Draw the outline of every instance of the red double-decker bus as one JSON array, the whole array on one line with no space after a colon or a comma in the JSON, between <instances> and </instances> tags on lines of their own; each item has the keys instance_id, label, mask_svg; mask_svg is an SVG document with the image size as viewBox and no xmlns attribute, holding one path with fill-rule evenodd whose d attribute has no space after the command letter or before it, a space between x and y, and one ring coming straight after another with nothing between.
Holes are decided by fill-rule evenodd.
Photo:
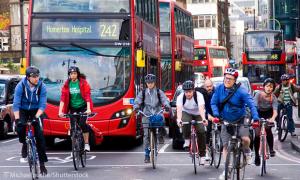
<instances>
[{"instance_id":1,"label":"red double-decker bus","mask_svg":"<svg viewBox=\"0 0 300 180\"><path fill-rule=\"evenodd\" d=\"M68 78L67 71L69 66L78 66L81 72L87 76L87 80L91 86L91 94L94 104L94 110L97 114L88 121L92 128L91 137L92 143L99 144L104 136L127 136L133 138L141 137L141 125L132 114L132 104L135 96L142 84L144 75L148 73L153 73L160 77L159 21L158 0L152 0L80 0L56 1L52 0L44 1L30 0L28 39L27 52L28 64L40 68L41 76L47 88L47 107L44 116L44 132L48 145L53 144L55 137L66 138L69 127L69 121L58 117L58 108L61 94L60 90L64 82ZM145 62L145 66L136 67L137 50L142 50L142 58Z\"/></svg>"},{"instance_id":2,"label":"red double-decker bus","mask_svg":"<svg viewBox=\"0 0 300 180\"><path fill-rule=\"evenodd\" d=\"M224 72L227 67L229 67L229 62L228 53L226 48L222 46L206 46L196 45L195 43L194 50L194 57L193 64L194 72L197 73L201 73L205 76L210 78L211 77L218 77L223 76Z\"/></svg>"},{"instance_id":3,"label":"red double-decker bus","mask_svg":"<svg viewBox=\"0 0 300 180\"><path fill-rule=\"evenodd\" d=\"M160 38L161 54L162 84L162 90L164 90L169 99L172 99L176 89L178 85L182 83L186 80L194 78L193 77L192 61L193 57L193 46L194 42L193 35L193 30L192 17L191 13L182 8L176 4L175 0L159 0L160 22Z\"/></svg>"},{"instance_id":4,"label":"red double-decker bus","mask_svg":"<svg viewBox=\"0 0 300 180\"><path fill-rule=\"evenodd\" d=\"M296 41L285 41L285 45L286 59L286 71L292 78L291 77L290 82L295 84L296 82L296 74L297 60L296 45Z\"/></svg>"},{"instance_id":5,"label":"red double-decker bus","mask_svg":"<svg viewBox=\"0 0 300 180\"><path fill-rule=\"evenodd\" d=\"M279 82L281 74L285 73L285 62L286 54L285 56L284 46L283 35L282 31L276 30L257 30L255 31L246 31L244 34L244 45L243 49L244 49L242 56L243 72L243 76L248 78L251 84L253 90L257 90L262 89L262 85L263 81L267 78L272 78L277 82Z\"/></svg>"}]
</instances>

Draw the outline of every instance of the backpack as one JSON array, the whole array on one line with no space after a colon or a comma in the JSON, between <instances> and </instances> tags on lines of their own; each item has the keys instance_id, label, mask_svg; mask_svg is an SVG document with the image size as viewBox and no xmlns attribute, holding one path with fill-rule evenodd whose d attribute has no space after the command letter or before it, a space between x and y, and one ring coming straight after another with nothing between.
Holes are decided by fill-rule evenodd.
<instances>
[{"instance_id":1,"label":"backpack","mask_svg":"<svg viewBox=\"0 0 300 180\"><path fill-rule=\"evenodd\" d=\"M196 105L198 105L197 95L196 90L195 90L193 94L194 102L195 100ZM184 93L183 98L183 107L185 103L186 101L186 97Z\"/></svg>"},{"instance_id":2,"label":"backpack","mask_svg":"<svg viewBox=\"0 0 300 180\"><path fill-rule=\"evenodd\" d=\"M278 97L282 88L282 83L281 85L280 83L279 88L278 94L274 94ZM293 95L295 93L295 89L293 88L295 88L293 84L290 84Z\"/></svg>"},{"instance_id":3,"label":"backpack","mask_svg":"<svg viewBox=\"0 0 300 180\"><path fill-rule=\"evenodd\" d=\"M25 88L26 88L24 83L22 81L22 89L23 93L22 96L25 95L28 100L27 94L26 96L25 92L26 92ZM38 85L37 94L39 96L40 96L42 87L42 83L39 87Z\"/></svg>"},{"instance_id":4,"label":"backpack","mask_svg":"<svg viewBox=\"0 0 300 180\"><path fill-rule=\"evenodd\" d=\"M145 93L146 89L143 89L142 92L142 100L141 107L144 107L145 103L144 100L145 102ZM159 101L159 104L162 104L161 100L161 96L159 90L160 92L159 88L156 88L157 92L157 96Z\"/></svg>"}]
</instances>

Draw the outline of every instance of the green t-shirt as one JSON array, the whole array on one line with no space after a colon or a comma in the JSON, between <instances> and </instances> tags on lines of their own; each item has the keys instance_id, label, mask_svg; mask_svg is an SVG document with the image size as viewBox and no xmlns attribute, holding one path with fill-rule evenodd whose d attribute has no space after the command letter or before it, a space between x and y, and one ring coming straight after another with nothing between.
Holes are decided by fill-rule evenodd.
<instances>
[{"instance_id":1,"label":"green t-shirt","mask_svg":"<svg viewBox=\"0 0 300 180\"><path fill-rule=\"evenodd\" d=\"M80 108L84 106L85 106L86 103L85 102L81 95L80 90L79 83L78 79L76 82L71 81L69 82L70 96L70 106L73 108Z\"/></svg>"}]
</instances>

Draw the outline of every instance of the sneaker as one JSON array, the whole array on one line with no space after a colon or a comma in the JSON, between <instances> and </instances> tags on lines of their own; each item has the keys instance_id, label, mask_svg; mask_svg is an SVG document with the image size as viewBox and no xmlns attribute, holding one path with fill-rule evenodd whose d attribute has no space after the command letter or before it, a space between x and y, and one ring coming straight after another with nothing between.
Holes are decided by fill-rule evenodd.
<instances>
[{"instance_id":1,"label":"sneaker","mask_svg":"<svg viewBox=\"0 0 300 180\"><path fill-rule=\"evenodd\" d=\"M255 164L256 166L260 166L261 161L260 163L260 157L259 156L255 156Z\"/></svg>"},{"instance_id":2,"label":"sneaker","mask_svg":"<svg viewBox=\"0 0 300 180\"><path fill-rule=\"evenodd\" d=\"M219 177L219 179L225 179L225 169Z\"/></svg>"},{"instance_id":3,"label":"sneaker","mask_svg":"<svg viewBox=\"0 0 300 180\"><path fill-rule=\"evenodd\" d=\"M20 163L27 163L27 161L28 163L27 158L20 158Z\"/></svg>"},{"instance_id":4,"label":"sneaker","mask_svg":"<svg viewBox=\"0 0 300 180\"><path fill-rule=\"evenodd\" d=\"M210 161L211 159L210 155L209 157L209 153L210 152L206 151L205 159L206 161Z\"/></svg>"},{"instance_id":5,"label":"sneaker","mask_svg":"<svg viewBox=\"0 0 300 180\"><path fill-rule=\"evenodd\" d=\"M144 163L150 163L150 156L146 155L145 154L145 158Z\"/></svg>"},{"instance_id":6,"label":"sneaker","mask_svg":"<svg viewBox=\"0 0 300 180\"><path fill-rule=\"evenodd\" d=\"M27 158L27 144L25 143L23 143L21 152L22 158Z\"/></svg>"},{"instance_id":7,"label":"sneaker","mask_svg":"<svg viewBox=\"0 0 300 180\"><path fill-rule=\"evenodd\" d=\"M246 161L249 166L252 162L252 156L251 149L247 149L249 150L246 150L245 154L246 158Z\"/></svg>"},{"instance_id":8,"label":"sneaker","mask_svg":"<svg viewBox=\"0 0 300 180\"><path fill-rule=\"evenodd\" d=\"M200 158L199 162L200 160L199 164L201 165L204 165L205 163L205 157L200 157Z\"/></svg>"},{"instance_id":9,"label":"sneaker","mask_svg":"<svg viewBox=\"0 0 300 180\"><path fill-rule=\"evenodd\" d=\"M189 139L185 139L185 141L183 147L185 150L188 149L189 149L189 142L190 144Z\"/></svg>"},{"instance_id":10,"label":"sneaker","mask_svg":"<svg viewBox=\"0 0 300 180\"><path fill-rule=\"evenodd\" d=\"M159 144L164 144L164 138L165 137L161 136L158 138Z\"/></svg>"},{"instance_id":11,"label":"sneaker","mask_svg":"<svg viewBox=\"0 0 300 180\"><path fill-rule=\"evenodd\" d=\"M41 162L40 165L40 174L43 176L47 175L47 170L43 162Z\"/></svg>"},{"instance_id":12,"label":"sneaker","mask_svg":"<svg viewBox=\"0 0 300 180\"><path fill-rule=\"evenodd\" d=\"M291 136L293 137L297 136L295 132L291 132Z\"/></svg>"},{"instance_id":13,"label":"sneaker","mask_svg":"<svg viewBox=\"0 0 300 180\"><path fill-rule=\"evenodd\" d=\"M85 144L84 150L89 152L90 150L90 145L89 144Z\"/></svg>"},{"instance_id":14,"label":"sneaker","mask_svg":"<svg viewBox=\"0 0 300 180\"><path fill-rule=\"evenodd\" d=\"M274 150L270 150L270 156L273 157L275 156L276 152Z\"/></svg>"}]
</instances>

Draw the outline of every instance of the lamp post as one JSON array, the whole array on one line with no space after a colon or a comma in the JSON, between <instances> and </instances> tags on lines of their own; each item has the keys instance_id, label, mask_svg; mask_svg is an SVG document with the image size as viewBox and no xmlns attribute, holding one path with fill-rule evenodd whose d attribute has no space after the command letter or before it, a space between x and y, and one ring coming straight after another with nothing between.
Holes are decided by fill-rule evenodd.
<instances>
[{"instance_id":1,"label":"lamp post","mask_svg":"<svg viewBox=\"0 0 300 180\"><path fill-rule=\"evenodd\" d=\"M275 21L275 4L274 0L272 2L272 14L273 18ZM274 20L273 22L273 30L275 30L275 22Z\"/></svg>"},{"instance_id":2,"label":"lamp post","mask_svg":"<svg viewBox=\"0 0 300 180\"><path fill-rule=\"evenodd\" d=\"M23 8L24 4L24 0L23 0L18 1L20 2L20 21L21 37L21 52L22 56L21 54L22 60L25 56L25 40L24 36L25 38L24 31L24 12Z\"/></svg>"}]
</instances>

